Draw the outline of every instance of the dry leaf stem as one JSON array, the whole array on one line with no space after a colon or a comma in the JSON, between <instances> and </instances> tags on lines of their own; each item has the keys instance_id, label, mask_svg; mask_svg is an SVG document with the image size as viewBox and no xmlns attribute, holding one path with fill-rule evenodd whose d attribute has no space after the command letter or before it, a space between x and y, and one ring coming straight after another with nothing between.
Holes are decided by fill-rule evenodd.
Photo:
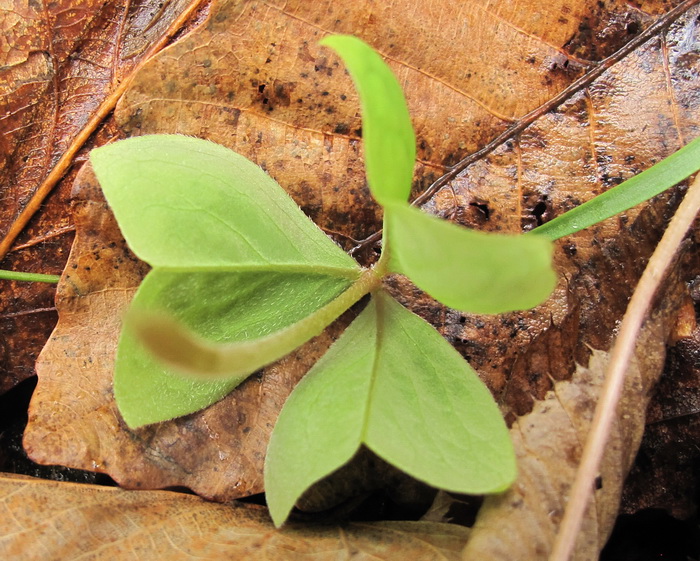
<instances>
[{"instance_id":1,"label":"dry leaf stem","mask_svg":"<svg viewBox=\"0 0 700 561\"><path fill-rule=\"evenodd\" d=\"M628 306L612 351L600 397L597 405L589 434L584 447L580 465L570 493L570 497L549 561L567 561L572 554L585 511L594 489L595 482L621 394L626 370L635 348L636 339L649 309L654 295L671 263L678 248L700 209L700 173L689 189L647 265Z\"/></svg>"},{"instance_id":2,"label":"dry leaf stem","mask_svg":"<svg viewBox=\"0 0 700 561\"><path fill-rule=\"evenodd\" d=\"M0 242L0 260L4 258L10 250L14 242L41 206L46 198L72 165L74 157L97 128L115 107L118 101L129 87L137 73L151 58L165 47L169 42L182 28L205 0L193 0L171 24L156 43L152 45L143 58L123 80L116 85L114 89L104 100L86 124L78 133L67 149L36 190L27 204L14 221L4 238Z\"/></svg>"}]
</instances>

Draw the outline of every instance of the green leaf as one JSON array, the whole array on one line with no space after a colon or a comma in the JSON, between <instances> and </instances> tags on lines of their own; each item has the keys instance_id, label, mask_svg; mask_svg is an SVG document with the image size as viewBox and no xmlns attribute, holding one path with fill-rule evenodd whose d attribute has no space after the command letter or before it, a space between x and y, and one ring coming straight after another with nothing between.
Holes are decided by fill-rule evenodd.
<instances>
[{"instance_id":1,"label":"green leaf","mask_svg":"<svg viewBox=\"0 0 700 561\"><path fill-rule=\"evenodd\" d=\"M245 377L260 368L282 358L312 338L321 334L324 329L361 298L380 284L380 277L372 270L365 270L361 276L348 287L346 279L319 276L319 281L329 286L319 286L315 291L308 294L303 292L308 288L284 296L291 302L301 297L299 308L305 307L309 314L289 325L284 325L267 334L249 339L238 337L232 342L216 343L194 334L167 314L140 310L133 311L130 323L141 343L160 360L185 374L212 381L217 379ZM274 300L263 304L263 310L271 309L276 311ZM336 297L324 304L327 294L332 294L335 288ZM284 289L289 289L290 281L283 276ZM324 298L320 306L316 306L318 297ZM279 308L289 304L286 300ZM340 293L339 288L348 288Z\"/></svg>"},{"instance_id":2,"label":"green leaf","mask_svg":"<svg viewBox=\"0 0 700 561\"><path fill-rule=\"evenodd\" d=\"M348 286L349 280L322 275L277 273L273 272L181 272L154 268L141 285L131 305L131 314L156 312L169 314L195 333L214 342L249 341L278 331L299 321L334 298ZM170 419L202 409L224 397L252 372L247 372L221 380L212 381L184 377L174 368L161 363L147 351L131 329L124 329L118 345L114 379L114 392L121 413L128 425L134 427Z\"/></svg>"},{"instance_id":3,"label":"green leaf","mask_svg":"<svg viewBox=\"0 0 700 561\"><path fill-rule=\"evenodd\" d=\"M232 268L238 271L244 267L305 272L327 271L335 276L357 276L358 267L354 260L341 250L307 218L282 188L259 167L242 156L224 147L208 141L179 135L150 135L127 139L92 150L90 159L99 182L129 246L139 258L155 267L182 268Z\"/></svg>"},{"instance_id":4,"label":"green leaf","mask_svg":"<svg viewBox=\"0 0 700 561\"><path fill-rule=\"evenodd\" d=\"M345 35L332 35L323 39L319 44L331 47L339 53L348 68L360 96L362 112L364 155L369 186L375 199L383 206L392 202L407 201L410 194L416 154L415 137L402 89L392 72L379 55L368 45L356 37Z\"/></svg>"},{"instance_id":5,"label":"green leaf","mask_svg":"<svg viewBox=\"0 0 700 561\"><path fill-rule=\"evenodd\" d=\"M529 232L553 240L572 234L620 213L657 195L700 170L700 136L679 150L650 168L600 195Z\"/></svg>"},{"instance_id":6,"label":"green leaf","mask_svg":"<svg viewBox=\"0 0 700 561\"><path fill-rule=\"evenodd\" d=\"M156 135L127 139L95 150L90 154L93 168L130 248L154 268L136 293L131 311L136 317L150 313L169 314L197 334L213 342L250 341L285 329L329 303L361 275L359 266L315 226L281 188L255 164L223 147L204 140L172 135ZM141 426L197 411L222 398L252 372L238 373L218 382L183 378L154 360L131 331L126 329L120 339L115 367L115 398L128 425ZM262 365L275 358L261 356Z\"/></svg>"},{"instance_id":7,"label":"green leaf","mask_svg":"<svg viewBox=\"0 0 700 561\"><path fill-rule=\"evenodd\" d=\"M494 234L474 231L431 216L413 207L403 204L393 204L384 209L389 246L389 270L407 276L420 288L445 305L465 312L493 314L531 308L543 302L550 294L556 283L556 277L551 265L552 245L548 240L534 236Z\"/></svg>"},{"instance_id":8,"label":"green leaf","mask_svg":"<svg viewBox=\"0 0 700 561\"><path fill-rule=\"evenodd\" d=\"M359 316L299 384L285 404L273 432L268 449L265 470L265 486L268 505L274 522L279 526L284 522L296 501L311 485L345 464L363 444L390 463L416 478L436 487L456 492L477 494L502 491L514 480L516 472L515 457L505 424L491 394L468 364L429 324L404 308L386 293L379 290Z\"/></svg>"}]
</instances>

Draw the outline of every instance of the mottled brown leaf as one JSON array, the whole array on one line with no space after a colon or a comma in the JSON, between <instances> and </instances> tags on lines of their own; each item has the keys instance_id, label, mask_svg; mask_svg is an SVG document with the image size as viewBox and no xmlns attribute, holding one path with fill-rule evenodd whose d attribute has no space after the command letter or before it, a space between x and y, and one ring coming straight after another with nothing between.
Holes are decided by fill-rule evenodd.
<instances>
[{"instance_id":1,"label":"mottled brown leaf","mask_svg":"<svg viewBox=\"0 0 700 561\"><path fill-rule=\"evenodd\" d=\"M158 38L190 0L177 0L166 2L108 2L92 0L47 2L15 0L6 4L0 12L0 165L3 171L0 181L0 241L4 237L33 194L103 101L143 58L146 46ZM56 321L53 300L54 289L52 285L0 282L0 393L33 374L33 364ZM68 202L72 175L52 195L15 245L13 252L0 262L0 268L57 275L64 266L72 240L72 226Z\"/></svg>"},{"instance_id":2,"label":"mottled brown leaf","mask_svg":"<svg viewBox=\"0 0 700 561\"><path fill-rule=\"evenodd\" d=\"M468 535L468 529L452 525L422 522L353 523L342 526L294 526L275 531L264 509L233 504L223 505L206 502L197 497L165 491L135 492L89 485L50 482L19 476L0 476L0 557L17 561L63 561L71 559L123 561L136 559L201 560L217 561L223 559L295 561L308 558L320 561L344 559L382 561L410 559L430 561L449 561L459 559L459 552Z\"/></svg>"},{"instance_id":3,"label":"mottled brown leaf","mask_svg":"<svg viewBox=\"0 0 700 561\"><path fill-rule=\"evenodd\" d=\"M584 75L596 60L612 53L614 65L600 77L567 92L567 101L494 149L439 192L424 206L428 211L480 229L516 232L532 227L647 168L700 133L695 53L697 8L629 54L615 59L613 54L669 9L661 2L644 3L643 10L624 2L567 1L538 3L532 11L506 3L487 5L441 1L403 7L357 3L328 6L305 2L247 1L218 4L204 27L161 54L140 73L115 115L127 135L173 132L205 137L228 146L263 165L315 220L347 247L379 228L379 209L368 199L361 157L357 94L337 58L316 45L325 32L349 32L363 37L386 57L405 89L418 138L417 195L449 166L480 147ZM109 383L118 319L102 310L119 311L126 303L135 279L104 279L97 271L86 286L60 300L62 322L42 358L39 385L25 442L39 461L85 466L112 453L115 464L97 465L130 486L190 485L206 496L221 498L256 490L254 473L244 487L238 466L220 474L243 455L259 469L269 430L283 397L304 369L293 367L314 357L305 350L244 387L274 388L258 392L261 411L253 454L236 439L226 461L195 460L185 454L204 442L228 455L221 438L249 425L231 407L237 393L201 414L126 434L111 401ZM552 379L568 380L580 364L587 364L592 349L606 350L631 291L674 206L675 193L558 243L556 259L562 282L549 302L529 312L492 317L461 315L438 305L400 278L391 280L392 290L409 307L433 323L470 360L501 401L510 420L527 413L552 387ZM62 291L94 260L88 228L84 241L77 243ZM145 444L146 458L136 458L136 441ZM110 449L117 437L128 452ZM76 399L76 386L85 391Z\"/></svg>"},{"instance_id":4,"label":"mottled brown leaf","mask_svg":"<svg viewBox=\"0 0 700 561\"><path fill-rule=\"evenodd\" d=\"M542 400L536 402L531 412L518 419L510 429L518 458L519 476L512 488L500 496L487 497L479 514L470 539L463 553L463 560L487 559L494 561L517 559L525 561L546 559L549 554L565 508L569 490L577 471L583 443L589 431L596 402L601 390L609 355L603 351L593 351L587 367L578 366L570 380L558 382ZM670 308L661 309L647 324L639 339L635 358L627 372L624 391L611 434L605 449L594 498L587 510L573 555L575 561L596 561L610 533L616 517L624 480L635 456L644 430L645 412L651 389L661 374L665 352L664 342L670 330L669 319L677 312L673 303Z\"/></svg>"}]
</instances>

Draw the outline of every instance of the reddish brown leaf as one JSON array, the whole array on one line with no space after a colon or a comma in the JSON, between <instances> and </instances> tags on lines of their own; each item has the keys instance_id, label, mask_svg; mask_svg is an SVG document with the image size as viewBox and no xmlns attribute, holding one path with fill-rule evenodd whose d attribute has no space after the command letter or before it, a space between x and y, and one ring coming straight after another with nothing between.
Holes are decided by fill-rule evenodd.
<instances>
[{"instance_id":1,"label":"reddish brown leaf","mask_svg":"<svg viewBox=\"0 0 700 561\"><path fill-rule=\"evenodd\" d=\"M100 2L89 0L78 4L71 2L15 2L13 9L1 11L0 30L7 40L0 52L0 160L3 169L0 192L5 203L0 211L0 257L2 268L56 274L63 268L72 239L72 228L67 203L70 182L53 194L9 256L3 259L17 235L72 162L59 160L65 154L75 154L94 129L85 125L99 123L110 109L103 103L147 54L147 47L162 36L184 8L191 4L191 0L178 0L157 6L146 3ZM0 331L5 337L3 363L0 369L0 391L6 390L32 373L34 360L55 322L55 315L51 313L53 290L51 286L2 282L3 298L0 304Z\"/></svg>"}]
</instances>

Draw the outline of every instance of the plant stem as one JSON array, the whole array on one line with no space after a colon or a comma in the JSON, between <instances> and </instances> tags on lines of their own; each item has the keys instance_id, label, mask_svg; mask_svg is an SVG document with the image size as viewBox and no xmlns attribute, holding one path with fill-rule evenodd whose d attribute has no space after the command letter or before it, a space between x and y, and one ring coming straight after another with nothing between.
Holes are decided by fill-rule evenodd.
<instances>
[{"instance_id":1,"label":"plant stem","mask_svg":"<svg viewBox=\"0 0 700 561\"><path fill-rule=\"evenodd\" d=\"M0 279L7 280L16 281L37 282L50 283L54 284L58 283L60 279L60 275L51 275L32 273L19 272L6 270L0 270Z\"/></svg>"},{"instance_id":2,"label":"plant stem","mask_svg":"<svg viewBox=\"0 0 700 561\"><path fill-rule=\"evenodd\" d=\"M130 323L147 348L160 359L184 373L188 373L200 379L225 379L252 374L255 370L280 359L320 333L344 312L365 295L377 289L381 283L381 269L365 269L358 279L336 298L305 318L285 328L258 339L233 343L214 344L190 332L168 316L154 315L131 316Z\"/></svg>"}]
</instances>

